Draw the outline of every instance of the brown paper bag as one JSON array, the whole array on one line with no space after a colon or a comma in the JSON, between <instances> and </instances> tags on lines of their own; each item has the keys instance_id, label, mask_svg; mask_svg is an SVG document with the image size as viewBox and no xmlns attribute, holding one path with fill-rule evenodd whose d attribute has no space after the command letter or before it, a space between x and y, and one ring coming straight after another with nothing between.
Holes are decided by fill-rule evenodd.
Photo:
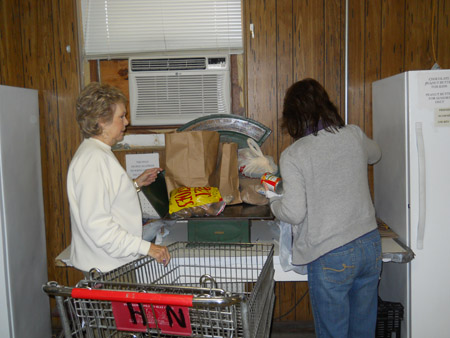
<instances>
[{"instance_id":1,"label":"brown paper bag","mask_svg":"<svg viewBox=\"0 0 450 338\"><path fill-rule=\"evenodd\" d=\"M214 173L216 168L220 134L216 131L186 131L166 134L165 140L166 154L166 159L165 176L168 194L174 189L184 186L187 187L197 187L214 186Z\"/></svg>"},{"instance_id":2,"label":"brown paper bag","mask_svg":"<svg viewBox=\"0 0 450 338\"><path fill-rule=\"evenodd\" d=\"M238 161L237 157L238 151L238 147L237 143L231 143L221 143L219 147L218 164L216 172L216 181L215 185L219 188L220 193L227 205L232 205L242 203L239 188L239 180Z\"/></svg>"}]
</instances>

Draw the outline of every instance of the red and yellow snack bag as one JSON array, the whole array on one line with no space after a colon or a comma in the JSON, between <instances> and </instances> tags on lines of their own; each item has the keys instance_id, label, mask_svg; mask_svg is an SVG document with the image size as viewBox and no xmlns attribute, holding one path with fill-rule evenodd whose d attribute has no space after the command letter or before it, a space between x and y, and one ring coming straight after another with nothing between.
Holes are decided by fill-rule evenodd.
<instances>
[{"instance_id":1,"label":"red and yellow snack bag","mask_svg":"<svg viewBox=\"0 0 450 338\"><path fill-rule=\"evenodd\" d=\"M187 218L195 216L217 216L222 212L226 204L223 200L217 187L181 187L173 190L171 193L169 205L169 213L171 218Z\"/></svg>"}]
</instances>

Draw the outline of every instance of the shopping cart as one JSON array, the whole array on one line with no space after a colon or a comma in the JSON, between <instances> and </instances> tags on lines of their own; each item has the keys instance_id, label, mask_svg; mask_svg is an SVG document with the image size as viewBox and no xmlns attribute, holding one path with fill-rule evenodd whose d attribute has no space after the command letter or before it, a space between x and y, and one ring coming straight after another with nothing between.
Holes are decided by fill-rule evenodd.
<instances>
[{"instance_id":1,"label":"shopping cart","mask_svg":"<svg viewBox=\"0 0 450 338\"><path fill-rule=\"evenodd\" d=\"M143 257L107 273L92 270L88 279L80 281L75 288L66 287L50 282L42 287L49 296L55 296L63 327L65 337L185 337L258 338L269 337L274 300L273 245L256 243L204 243L178 242L167 246L172 257L167 267L157 263L153 258Z\"/></svg>"}]
</instances>

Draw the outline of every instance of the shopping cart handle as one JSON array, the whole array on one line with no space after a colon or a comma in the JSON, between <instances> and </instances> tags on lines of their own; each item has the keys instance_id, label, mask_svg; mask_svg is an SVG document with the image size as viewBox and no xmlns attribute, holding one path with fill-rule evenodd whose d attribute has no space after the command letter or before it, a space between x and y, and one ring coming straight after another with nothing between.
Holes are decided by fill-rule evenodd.
<instances>
[{"instance_id":1,"label":"shopping cart handle","mask_svg":"<svg viewBox=\"0 0 450 338\"><path fill-rule=\"evenodd\" d=\"M179 306L192 307L192 302L194 295L167 294L157 293L148 293L125 291L105 290L78 288L73 288L71 296L73 298L86 299L101 300L134 303L142 303L158 305L164 305Z\"/></svg>"}]
</instances>

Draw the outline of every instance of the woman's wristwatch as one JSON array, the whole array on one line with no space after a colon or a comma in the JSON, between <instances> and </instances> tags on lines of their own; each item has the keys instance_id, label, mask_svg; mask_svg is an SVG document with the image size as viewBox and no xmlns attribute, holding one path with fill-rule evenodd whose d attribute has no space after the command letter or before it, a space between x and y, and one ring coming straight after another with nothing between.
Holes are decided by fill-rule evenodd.
<instances>
[{"instance_id":1,"label":"woman's wristwatch","mask_svg":"<svg viewBox=\"0 0 450 338\"><path fill-rule=\"evenodd\" d=\"M134 179L133 178L133 183L135 188L137 192L141 192L139 191L141 190L136 180Z\"/></svg>"}]
</instances>

